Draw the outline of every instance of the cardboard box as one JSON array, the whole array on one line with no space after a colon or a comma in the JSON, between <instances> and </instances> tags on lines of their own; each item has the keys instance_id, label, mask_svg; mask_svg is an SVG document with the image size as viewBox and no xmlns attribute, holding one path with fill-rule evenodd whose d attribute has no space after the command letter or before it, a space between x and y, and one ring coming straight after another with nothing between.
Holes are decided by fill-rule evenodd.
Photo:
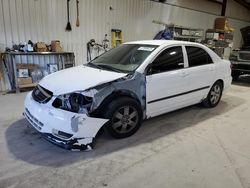
<instances>
[{"instance_id":1,"label":"cardboard box","mask_svg":"<svg viewBox=\"0 0 250 188\"><path fill-rule=\"evenodd\" d=\"M16 68L19 69L31 69L32 70L38 67L38 65L34 64L28 64L30 63L25 64L21 63L23 64L16 64Z\"/></svg>"},{"instance_id":2,"label":"cardboard box","mask_svg":"<svg viewBox=\"0 0 250 188\"><path fill-rule=\"evenodd\" d=\"M182 29L182 35L190 35L190 31L185 29Z\"/></svg>"},{"instance_id":3,"label":"cardboard box","mask_svg":"<svg viewBox=\"0 0 250 188\"><path fill-rule=\"evenodd\" d=\"M35 45L35 51L38 52L46 52L47 50L46 44L43 42L37 42Z\"/></svg>"},{"instance_id":4,"label":"cardboard box","mask_svg":"<svg viewBox=\"0 0 250 188\"><path fill-rule=\"evenodd\" d=\"M62 46L61 48L60 41L58 40L54 40L56 41L51 41L51 51L54 52L61 52L62 50Z\"/></svg>"},{"instance_id":5,"label":"cardboard box","mask_svg":"<svg viewBox=\"0 0 250 188\"><path fill-rule=\"evenodd\" d=\"M17 81L18 85L32 84L32 78L30 77L26 77L28 78L18 78Z\"/></svg>"},{"instance_id":6,"label":"cardboard box","mask_svg":"<svg viewBox=\"0 0 250 188\"><path fill-rule=\"evenodd\" d=\"M225 18L216 18L215 23L215 29L218 30L222 30L226 32L232 32L235 30L229 26L229 22L227 18L223 17Z\"/></svg>"},{"instance_id":7,"label":"cardboard box","mask_svg":"<svg viewBox=\"0 0 250 188\"><path fill-rule=\"evenodd\" d=\"M214 28L218 30L224 30L222 31L226 30L227 25L228 23L228 19L226 18L217 18L216 17L215 22Z\"/></svg>"},{"instance_id":8,"label":"cardboard box","mask_svg":"<svg viewBox=\"0 0 250 188\"><path fill-rule=\"evenodd\" d=\"M28 69L18 69L18 77L20 77L24 78L29 76L29 74Z\"/></svg>"}]
</instances>

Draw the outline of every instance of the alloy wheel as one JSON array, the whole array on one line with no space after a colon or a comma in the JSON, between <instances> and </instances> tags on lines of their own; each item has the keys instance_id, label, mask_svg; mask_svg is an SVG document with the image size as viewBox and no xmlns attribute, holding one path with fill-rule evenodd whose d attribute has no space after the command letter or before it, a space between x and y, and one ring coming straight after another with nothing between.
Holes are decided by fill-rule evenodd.
<instances>
[{"instance_id":1,"label":"alloy wheel","mask_svg":"<svg viewBox=\"0 0 250 188\"><path fill-rule=\"evenodd\" d=\"M130 106L126 106L119 108L114 114L112 118L112 126L114 130L118 133L127 133L130 131L137 125L139 118L137 110L134 107Z\"/></svg>"},{"instance_id":2,"label":"alloy wheel","mask_svg":"<svg viewBox=\"0 0 250 188\"><path fill-rule=\"evenodd\" d=\"M221 96L222 90L220 86L221 85L216 84L216 86L215 84L211 91L210 96L210 102L213 104L219 103L217 102L219 101Z\"/></svg>"}]
</instances>

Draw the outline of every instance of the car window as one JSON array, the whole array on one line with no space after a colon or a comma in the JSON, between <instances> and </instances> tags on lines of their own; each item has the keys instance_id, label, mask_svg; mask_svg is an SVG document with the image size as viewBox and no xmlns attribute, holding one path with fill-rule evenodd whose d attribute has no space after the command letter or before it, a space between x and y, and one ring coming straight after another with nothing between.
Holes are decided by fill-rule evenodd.
<instances>
[{"instance_id":1,"label":"car window","mask_svg":"<svg viewBox=\"0 0 250 188\"><path fill-rule=\"evenodd\" d=\"M186 48L188 59L189 67L191 67L203 65L209 64L213 63L213 62L210 56L204 49L197 47L186 46Z\"/></svg>"},{"instance_id":2,"label":"car window","mask_svg":"<svg viewBox=\"0 0 250 188\"><path fill-rule=\"evenodd\" d=\"M153 62L149 70L150 73L153 74L169 71L179 69L184 68L184 62L183 58L182 47L180 46L176 47L172 47L168 48L159 54L155 60Z\"/></svg>"},{"instance_id":3,"label":"car window","mask_svg":"<svg viewBox=\"0 0 250 188\"><path fill-rule=\"evenodd\" d=\"M136 44L123 44L105 53L88 63L89 66L94 66L95 68L99 68L118 72L129 73L135 71L145 60L158 46L156 45Z\"/></svg>"}]
</instances>

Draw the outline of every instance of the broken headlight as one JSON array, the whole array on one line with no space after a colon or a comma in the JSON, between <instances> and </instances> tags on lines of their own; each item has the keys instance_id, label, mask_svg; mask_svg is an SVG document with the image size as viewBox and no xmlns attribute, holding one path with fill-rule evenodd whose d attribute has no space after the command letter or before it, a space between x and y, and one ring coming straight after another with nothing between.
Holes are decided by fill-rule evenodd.
<instances>
[{"instance_id":1,"label":"broken headlight","mask_svg":"<svg viewBox=\"0 0 250 188\"><path fill-rule=\"evenodd\" d=\"M92 97L89 97L84 95L80 93L71 93L69 94L61 95L56 98L52 104L54 107L69 111L79 113L87 113L89 110L91 106L92 102Z\"/></svg>"}]
</instances>

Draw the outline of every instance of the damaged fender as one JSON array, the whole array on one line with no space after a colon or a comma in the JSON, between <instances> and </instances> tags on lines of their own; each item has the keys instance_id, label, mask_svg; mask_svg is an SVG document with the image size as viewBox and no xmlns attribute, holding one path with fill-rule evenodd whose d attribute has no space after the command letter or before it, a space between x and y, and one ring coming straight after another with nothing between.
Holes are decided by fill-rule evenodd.
<instances>
[{"instance_id":1,"label":"damaged fender","mask_svg":"<svg viewBox=\"0 0 250 188\"><path fill-rule=\"evenodd\" d=\"M128 95L136 100L141 104L141 108L143 112L144 117L145 119L146 113L146 87L145 82L146 84L146 79L145 75L138 72L136 72L132 74L133 75L129 74L122 78L115 80L111 82L99 85L85 90L84 94L91 93L93 94L93 100L90 111L90 114L104 105L105 101L110 96L113 94L117 94L113 96L126 95ZM111 98L112 101L112 96Z\"/></svg>"}]
</instances>

